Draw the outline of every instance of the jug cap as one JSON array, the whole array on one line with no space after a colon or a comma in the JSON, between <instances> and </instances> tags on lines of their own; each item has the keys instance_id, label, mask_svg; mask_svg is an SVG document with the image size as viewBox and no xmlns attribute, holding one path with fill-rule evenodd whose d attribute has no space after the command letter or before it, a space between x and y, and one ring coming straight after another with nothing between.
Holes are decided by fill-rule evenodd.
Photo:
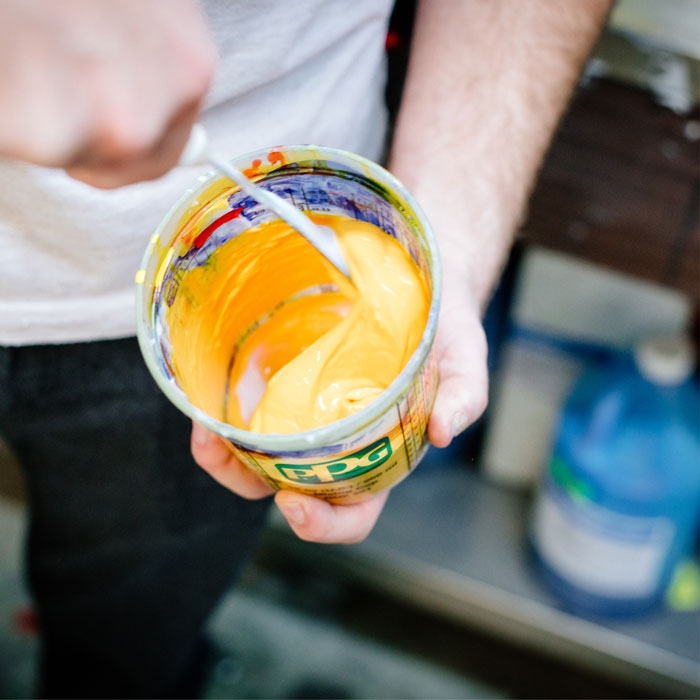
<instances>
[{"instance_id":1,"label":"jug cap","mask_svg":"<svg viewBox=\"0 0 700 700\"><path fill-rule=\"evenodd\" d=\"M637 346L634 353L636 363L641 374L649 381L655 384L665 386L674 386L682 384L692 372L694 361L692 349L689 341L681 336L665 335L649 337Z\"/></svg>"}]
</instances>

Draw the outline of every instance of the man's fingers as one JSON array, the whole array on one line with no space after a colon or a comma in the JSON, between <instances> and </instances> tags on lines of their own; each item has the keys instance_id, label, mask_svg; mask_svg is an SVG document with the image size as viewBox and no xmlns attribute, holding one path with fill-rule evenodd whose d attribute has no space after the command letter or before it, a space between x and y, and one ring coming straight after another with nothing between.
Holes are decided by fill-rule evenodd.
<instances>
[{"instance_id":1,"label":"man's fingers","mask_svg":"<svg viewBox=\"0 0 700 700\"><path fill-rule=\"evenodd\" d=\"M431 443L437 447L447 447L453 439L479 418L485 409L487 400L487 388L485 379L471 379L465 375L455 375L441 380L428 427L428 435Z\"/></svg>"},{"instance_id":2,"label":"man's fingers","mask_svg":"<svg viewBox=\"0 0 700 700\"><path fill-rule=\"evenodd\" d=\"M161 177L177 164L187 142L198 111L199 103L193 103L181 111L172 122L159 141L147 151L140 155L114 162L97 160L94 154L87 150L85 156L77 158L71 167L66 168L67 173L73 178L95 187L109 189Z\"/></svg>"},{"instance_id":3,"label":"man's fingers","mask_svg":"<svg viewBox=\"0 0 700 700\"><path fill-rule=\"evenodd\" d=\"M452 439L480 417L486 407L488 398L488 377L486 361L486 340L478 315L460 308L452 312L446 311L441 316L436 343L438 355L439 386L427 429L430 442L437 447L447 447Z\"/></svg>"},{"instance_id":4,"label":"man's fingers","mask_svg":"<svg viewBox=\"0 0 700 700\"><path fill-rule=\"evenodd\" d=\"M226 445L223 440L197 423L193 423L191 446L192 455L199 466L209 473L216 481L235 493L247 499L260 499L273 493L273 489L252 471L243 465Z\"/></svg>"},{"instance_id":5,"label":"man's fingers","mask_svg":"<svg viewBox=\"0 0 700 700\"><path fill-rule=\"evenodd\" d=\"M176 163L186 136L177 136L176 120L205 97L216 67L216 48L200 2L196 0L169 0L165 2L122 1L113 3L76 0L64 3L41 3L18 0L2 3L3 21L0 25L0 65L9 66L0 82L0 94L4 108L0 113L0 152L3 156L51 167L78 168L75 172L83 181L107 188L163 174Z\"/></svg>"},{"instance_id":6,"label":"man's fingers","mask_svg":"<svg viewBox=\"0 0 700 700\"><path fill-rule=\"evenodd\" d=\"M352 505L334 505L316 498L288 491L279 491L274 500L296 534L303 540L328 543L352 543L362 541L372 529L382 509L388 495L388 490L367 501ZM220 438L197 423L193 423L191 449L195 461L216 480L227 488L241 496L250 499L257 499L273 494L273 489L239 461Z\"/></svg>"},{"instance_id":7,"label":"man's fingers","mask_svg":"<svg viewBox=\"0 0 700 700\"><path fill-rule=\"evenodd\" d=\"M275 497L275 502L297 536L301 539L314 542L348 544L362 541L371 531L388 497L388 490L366 501L350 505L334 505L322 500L289 491L279 491Z\"/></svg>"}]
</instances>

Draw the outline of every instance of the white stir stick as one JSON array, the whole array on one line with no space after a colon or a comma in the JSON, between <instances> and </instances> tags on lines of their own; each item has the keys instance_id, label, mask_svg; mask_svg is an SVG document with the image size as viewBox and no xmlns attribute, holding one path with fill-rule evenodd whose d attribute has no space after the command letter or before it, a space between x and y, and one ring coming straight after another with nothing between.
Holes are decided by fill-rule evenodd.
<instances>
[{"instance_id":1,"label":"white stir stick","mask_svg":"<svg viewBox=\"0 0 700 700\"><path fill-rule=\"evenodd\" d=\"M237 184L250 196L289 224L334 265L342 273L350 279L350 272L337 240L336 234L330 227L317 225L297 208L279 196L260 187L252 182L237 168L218 154L212 152L209 146L206 132L202 124L195 124L193 128L188 142L179 161L179 165L211 164Z\"/></svg>"}]
</instances>

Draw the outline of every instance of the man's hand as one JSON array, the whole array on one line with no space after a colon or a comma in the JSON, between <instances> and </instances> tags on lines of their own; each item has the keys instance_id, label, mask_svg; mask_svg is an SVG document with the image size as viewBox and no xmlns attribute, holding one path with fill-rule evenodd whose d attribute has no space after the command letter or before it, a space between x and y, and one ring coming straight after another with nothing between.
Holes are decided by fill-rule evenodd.
<instances>
[{"instance_id":1,"label":"man's hand","mask_svg":"<svg viewBox=\"0 0 700 700\"><path fill-rule=\"evenodd\" d=\"M373 528L387 498L387 491L362 503L351 505L333 505L320 499L289 491L278 491L275 496L275 502L297 536L303 540L326 543L354 543L363 540ZM225 487L244 498L257 499L273 494L273 489L237 459L222 439L194 422L191 443L192 454L196 462L215 479Z\"/></svg>"},{"instance_id":2,"label":"man's hand","mask_svg":"<svg viewBox=\"0 0 700 700\"><path fill-rule=\"evenodd\" d=\"M445 282L435 345L438 362L439 385L428 428L428 437L433 445L440 448L447 447L453 439L481 416L488 402L487 345L481 321L479 304L471 298L464 284L460 284L458 279L453 280L449 267L445 272Z\"/></svg>"},{"instance_id":3,"label":"man's hand","mask_svg":"<svg viewBox=\"0 0 700 700\"><path fill-rule=\"evenodd\" d=\"M484 409L487 398L486 344L477 303L469 303L467 296L458 292L462 288L448 273L435 348L438 358L439 386L428 429L429 439L437 447L446 447L452 438L477 419ZM333 505L319 499L289 491L280 491L275 494L275 502L297 536L304 540L327 543L354 543L363 540L373 528L390 493L385 491L362 503L350 505ZM220 438L198 424L194 424L191 445L193 457L198 464L223 486L245 498L256 499L273 494L273 489L237 459Z\"/></svg>"},{"instance_id":4,"label":"man's hand","mask_svg":"<svg viewBox=\"0 0 700 700\"><path fill-rule=\"evenodd\" d=\"M96 2L92 0L63 0L57 3L40 0L6 0L0 6L0 155L41 165L66 168L72 176L99 187L113 187L160 176L177 163L210 82L215 60L215 50L205 21L195 0L120 0L116 2Z\"/></svg>"}]
</instances>

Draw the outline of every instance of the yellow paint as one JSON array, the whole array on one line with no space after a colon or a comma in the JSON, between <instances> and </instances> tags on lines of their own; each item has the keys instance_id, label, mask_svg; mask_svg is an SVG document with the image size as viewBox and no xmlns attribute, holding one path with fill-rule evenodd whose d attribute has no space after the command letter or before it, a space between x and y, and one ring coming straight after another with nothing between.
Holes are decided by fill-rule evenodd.
<instances>
[{"instance_id":1,"label":"yellow paint","mask_svg":"<svg viewBox=\"0 0 700 700\"><path fill-rule=\"evenodd\" d=\"M175 301L167 312L174 373L191 402L216 418L257 433L292 433L311 429L355 413L379 396L401 371L419 343L427 321L431 297L417 267L397 241L373 225L347 218L312 214L314 221L333 227L351 271L353 285L287 224L277 220L244 232L214 251L205 265L190 270L183 277ZM317 285L333 285L322 292Z\"/></svg>"}]
</instances>

